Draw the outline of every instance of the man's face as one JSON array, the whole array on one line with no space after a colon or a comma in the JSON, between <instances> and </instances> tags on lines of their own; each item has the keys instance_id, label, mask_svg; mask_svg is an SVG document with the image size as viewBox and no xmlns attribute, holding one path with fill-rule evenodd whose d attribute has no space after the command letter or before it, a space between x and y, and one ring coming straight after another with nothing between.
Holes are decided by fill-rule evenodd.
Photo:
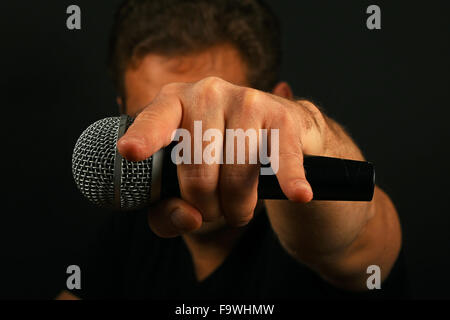
<instances>
[{"instance_id":1,"label":"man's face","mask_svg":"<svg viewBox=\"0 0 450 320\"><path fill-rule=\"evenodd\" d=\"M245 86L249 86L246 77L247 69L238 52L232 45L225 44L216 46L200 52L181 56L168 57L163 55L153 54L148 54L143 58L134 66L127 69L125 73L125 79L126 113L131 116L134 116L154 99L162 87L166 84L174 82L195 82L209 76L215 76L237 85Z\"/></svg>"}]
</instances>

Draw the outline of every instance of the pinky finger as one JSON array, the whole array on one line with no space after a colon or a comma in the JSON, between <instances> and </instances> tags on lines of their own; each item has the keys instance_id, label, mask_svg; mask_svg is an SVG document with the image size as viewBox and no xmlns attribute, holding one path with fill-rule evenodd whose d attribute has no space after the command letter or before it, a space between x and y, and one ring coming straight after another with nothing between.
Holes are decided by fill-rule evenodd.
<instances>
[{"instance_id":1,"label":"pinky finger","mask_svg":"<svg viewBox=\"0 0 450 320\"><path fill-rule=\"evenodd\" d=\"M196 230L202 226L202 217L199 211L181 199L173 198L171 199L163 200L150 209L148 216L148 222L151 229L155 234L161 237L166 238L174 237Z\"/></svg>"}]
</instances>

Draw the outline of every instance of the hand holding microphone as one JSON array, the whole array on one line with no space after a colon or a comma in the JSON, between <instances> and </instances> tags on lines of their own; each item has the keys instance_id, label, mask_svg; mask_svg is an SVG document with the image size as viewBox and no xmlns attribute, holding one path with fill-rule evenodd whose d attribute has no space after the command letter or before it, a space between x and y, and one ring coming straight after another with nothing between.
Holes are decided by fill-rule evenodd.
<instances>
[{"instance_id":1,"label":"hand holding microphone","mask_svg":"<svg viewBox=\"0 0 450 320\"><path fill-rule=\"evenodd\" d=\"M178 197L165 207L172 209L181 206L195 217L201 221L213 221L223 214L231 225L243 225L251 219L257 199L287 199L303 203L312 200L340 200L371 201L374 188L374 168L369 162L320 157L308 157L303 154L320 154L324 143L321 133L320 121L313 106L300 104L252 89L236 86L217 78L207 78L193 84L172 84L164 87L152 103L141 112L135 120L126 117L103 119L89 127L76 143L73 159L73 173L78 186L85 196L98 205L122 209L132 209L145 206L159 199ZM168 155L172 132L179 127L194 133L193 122L199 119L203 120L203 130L217 128L222 131L241 128L245 131L250 128L279 129L279 169L276 176L259 176L259 166L244 164L231 165L207 164L195 165L183 164L175 166Z\"/></svg>"},{"instance_id":2,"label":"hand holding microphone","mask_svg":"<svg viewBox=\"0 0 450 320\"><path fill-rule=\"evenodd\" d=\"M124 115L120 117L105 118L94 123L85 130L78 140L73 153L72 165L73 175L77 186L86 198L101 207L123 210L130 210L144 207L159 200L180 195L176 166L171 160L170 152L171 148L162 149L143 161L133 162L124 159L118 152L116 148L117 141L133 121L129 116ZM305 156L304 163L307 178L312 187L315 200L371 201L375 182L374 167L370 162L315 156ZM259 175L258 199L287 199L280 187L275 175Z\"/></svg>"}]
</instances>

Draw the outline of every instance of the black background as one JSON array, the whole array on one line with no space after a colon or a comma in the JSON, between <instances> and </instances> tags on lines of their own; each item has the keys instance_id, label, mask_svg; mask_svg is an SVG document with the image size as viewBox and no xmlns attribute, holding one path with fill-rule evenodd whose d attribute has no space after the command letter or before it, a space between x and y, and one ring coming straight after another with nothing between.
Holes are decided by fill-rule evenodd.
<instances>
[{"instance_id":1,"label":"black background","mask_svg":"<svg viewBox=\"0 0 450 320\"><path fill-rule=\"evenodd\" d=\"M449 298L450 276L450 219L448 205L448 147L449 135L447 111L449 104L449 17L444 2L428 1L423 3L402 1L378 2L356 1L274 1L270 1L282 22L284 55L283 78L291 84L296 95L309 98L323 107L327 113L348 129L368 159L376 164L378 182L391 196L400 214L408 270L413 296L417 298ZM109 213L94 208L81 198L71 178L71 151L80 132L95 120L118 113L112 84L106 72L107 41L114 11L119 1L61 1L4 1L0 4L2 129L2 202L0 218L0 245L1 253L0 296L8 298L51 298L59 289L57 283L64 279L66 266L77 263L78 256L89 246L89 239ZM380 5L382 12L382 29L371 31L366 28L366 7L374 3ZM66 29L66 8L72 4L80 5L82 13L82 30Z\"/></svg>"}]
</instances>

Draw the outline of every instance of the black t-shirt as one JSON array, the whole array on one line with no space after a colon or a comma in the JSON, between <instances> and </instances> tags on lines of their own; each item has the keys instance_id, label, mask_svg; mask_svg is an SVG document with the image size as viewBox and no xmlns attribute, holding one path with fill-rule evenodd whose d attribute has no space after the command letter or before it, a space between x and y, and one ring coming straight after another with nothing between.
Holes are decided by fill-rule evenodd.
<instances>
[{"instance_id":1,"label":"black t-shirt","mask_svg":"<svg viewBox=\"0 0 450 320\"><path fill-rule=\"evenodd\" d=\"M147 224L147 211L142 211L112 214L108 223L104 225L91 245L87 259L81 264L82 276L82 288L71 292L85 299L110 298L191 299L238 299L242 298L257 299L269 298L274 299L323 298L405 298L407 294L403 258L401 254L389 276L382 284L382 290L373 290L362 293L352 293L337 289L325 282L315 273L294 259L283 249L270 225L266 212L261 212L252 220L223 263L214 272L201 282L196 281L193 264L189 251L181 237L166 239L160 238L153 233Z\"/></svg>"}]
</instances>

